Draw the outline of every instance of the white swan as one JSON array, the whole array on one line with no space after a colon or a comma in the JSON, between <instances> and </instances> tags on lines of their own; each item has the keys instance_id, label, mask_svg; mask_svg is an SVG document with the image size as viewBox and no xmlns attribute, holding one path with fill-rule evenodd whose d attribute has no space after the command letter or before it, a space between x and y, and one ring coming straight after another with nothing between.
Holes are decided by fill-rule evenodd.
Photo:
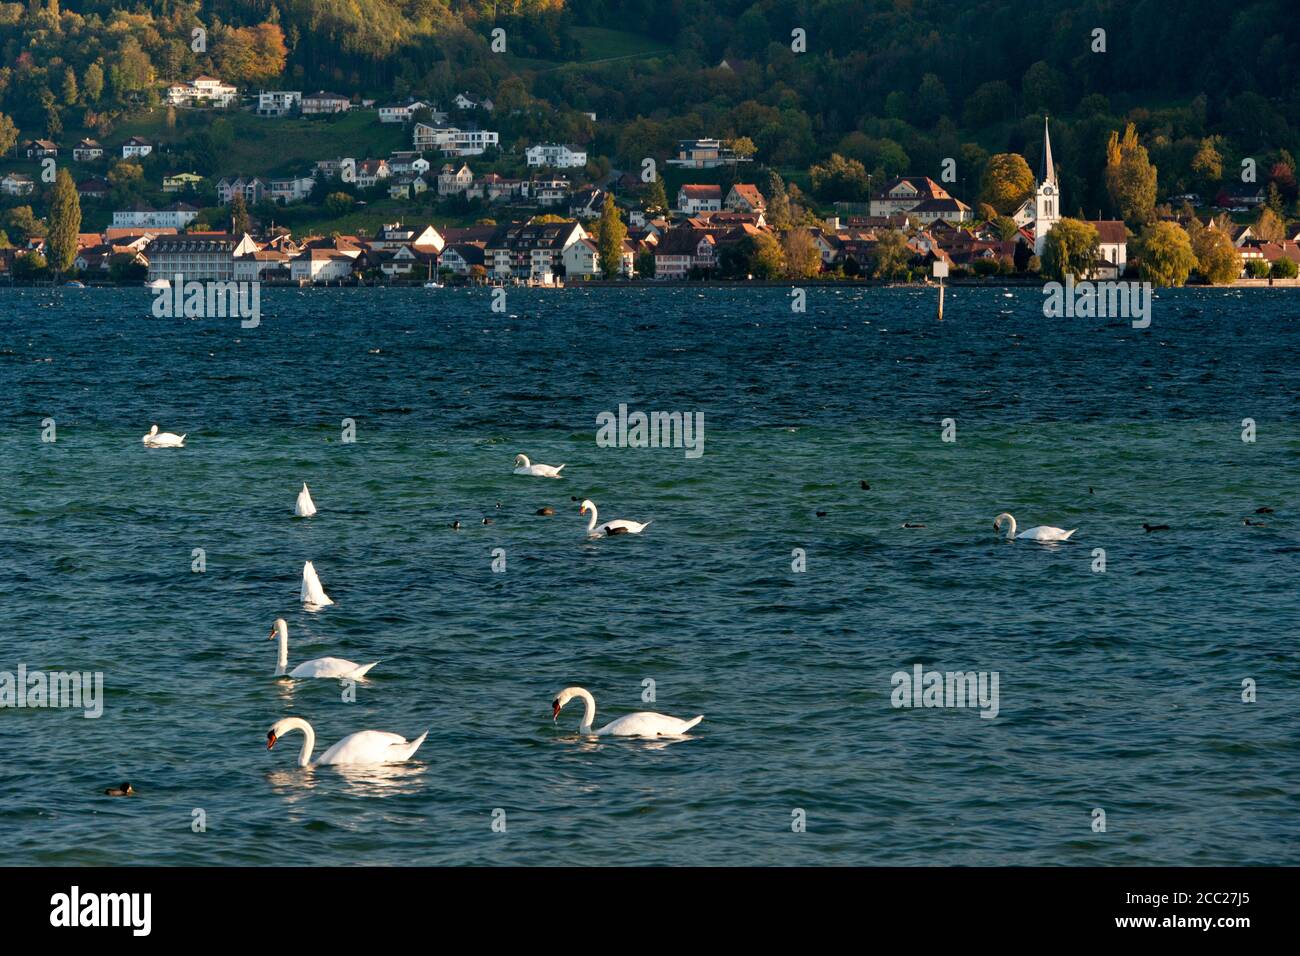
<instances>
[{"instance_id":1,"label":"white swan","mask_svg":"<svg viewBox=\"0 0 1300 956\"><path fill-rule=\"evenodd\" d=\"M354 765L368 765L403 762L409 759L425 741L428 731L413 741L409 741L397 734L368 730L350 734L328 749L313 763L310 758L315 742L314 730L306 720L294 716L276 722L267 733L267 750L271 749L280 737L295 730L301 730L306 737L297 762L300 767L349 764Z\"/></svg>"},{"instance_id":2,"label":"white swan","mask_svg":"<svg viewBox=\"0 0 1300 956\"><path fill-rule=\"evenodd\" d=\"M596 505L590 500L583 500L580 507L580 513L590 512L590 516L587 529L588 537L611 536L621 534L640 534L651 522L640 523L635 521L620 519L613 520L597 526L598 516Z\"/></svg>"},{"instance_id":3,"label":"white swan","mask_svg":"<svg viewBox=\"0 0 1300 956\"><path fill-rule=\"evenodd\" d=\"M301 600L304 605L310 608L318 608L331 605L335 603L325 592L312 562L306 560L303 570L301 592Z\"/></svg>"},{"instance_id":4,"label":"white swan","mask_svg":"<svg viewBox=\"0 0 1300 956\"><path fill-rule=\"evenodd\" d=\"M142 442L149 447L182 447L186 434L177 435L169 432L160 433L157 424L153 424L148 434L142 436Z\"/></svg>"},{"instance_id":5,"label":"white swan","mask_svg":"<svg viewBox=\"0 0 1300 956\"><path fill-rule=\"evenodd\" d=\"M994 530L1000 530L1001 525L1006 521L1009 525L1007 539L1025 539L1043 542L1064 541L1069 539L1078 529L1065 530L1054 526L1036 526L1017 533L1017 526L1016 521L1012 515L1004 512L995 517Z\"/></svg>"},{"instance_id":6,"label":"white swan","mask_svg":"<svg viewBox=\"0 0 1300 956\"><path fill-rule=\"evenodd\" d=\"M543 464L532 464L527 456L523 454L518 454L515 459L515 467L512 472L517 475L521 475L554 478L561 478L560 471L567 465L551 466Z\"/></svg>"},{"instance_id":7,"label":"white swan","mask_svg":"<svg viewBox=\"0 0 1300 956\"><path fill-rule=\"evenodd\" d=\"M616 719L598 730L592 730L596 709L594 698L586 689L574 686L562 690L553 701L553 720L557 721L561 710L573 697L581 697L585 703L585 713L579 728L580 734L601 736L606 735L644 737L670 736L675 737L684 735L703 719L703 714L687 720L652 712L636 712Z\"/></svg>"},{"instance_id":8,"label":"white swan","mask_svg":"<svg viewBox=\"0 0 1300 956\"><path fill-rule=\"evenodd\" d=\"M311 496L308 488L304 482L302 489L297 497L295 504L294 515L298 517L310 517L317 513L317 509Z\"/></svg>"},{"instance_id":9,"label":"white swan","mask_svg":"<svg viewBox=\"0 0 1300 956\"><path fill-rule=\"evenodd\" d=\"M286 675L292 678L322 678L355 679L361 678L380 662L376 661L362 666L350 661L334 657L322 657L303 662ZM287 624L283 618L275 620L269 639L279 639L278 660L275 677L285 676L288 662L288 645Z\"/></svg>"}]
</instances>

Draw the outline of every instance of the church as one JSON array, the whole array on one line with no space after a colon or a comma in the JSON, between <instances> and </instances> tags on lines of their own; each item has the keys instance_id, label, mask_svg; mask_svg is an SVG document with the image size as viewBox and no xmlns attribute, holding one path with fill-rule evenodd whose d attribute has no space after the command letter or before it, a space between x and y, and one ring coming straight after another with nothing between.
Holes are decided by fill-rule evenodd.
<instances>
[{"instance_id":1,"label":"church","mask_svg":"<svg viewBox=\"0 0 1300 956\"><path fill-rule=\"evenodd\" d=\"M1062 217L1060 191L1053 160L1047 119L1045 116L1043 144L1034 195L1026 200L1012 217L1022 228L1031 229L1034 237L1034 254L1041 258L1048 233ZM1093 273L1086 278L1116 279L1123 275L1127 265L1127 232L1123 220L1086 221L1097 230L1099 238L1099 259Z\"/></svg>"}]
</instances>

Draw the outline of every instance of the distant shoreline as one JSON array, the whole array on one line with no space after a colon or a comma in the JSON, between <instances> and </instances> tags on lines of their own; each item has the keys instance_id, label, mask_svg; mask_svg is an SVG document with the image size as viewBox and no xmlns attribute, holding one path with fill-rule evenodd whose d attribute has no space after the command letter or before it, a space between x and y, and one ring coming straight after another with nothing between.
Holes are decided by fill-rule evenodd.
<instances>
[{"instance_id":1,"label":"distant shoreline","mask_svg":"<svg viewBox=\"0 0 1300 956\"><path fill-rule=\"evenodd\" d=\"M447 283L444 287L450 289L526 288L553 291L587 288L623 288L627 289L664 288L803 288L876 288L939 289L934 281L914 282L869 279L749 280L576 280L561 286L515 284L495 285L491 283ZM292 282L261 282L261 287L267 289L422 289L423 280L377 283L358 283L300 284ZM949 279L944 282L946 288L1041 288L1050 280L1021 277L1001 277L995 280L977 279ZM1202 289L1300 288L1300 277L1293 279L1239 279L1225 285L1188 284L1177 287L1156 287L1160 289L1177 288ZM0 288L78 288L63 282L0 281ZM117 283L106 281L79 281L88 289L131 288L148 289L139 281ZM1137 282L1141 279L1092 280L1098 282ZM243 280L211 280L216 281L247 281Z\"/></svg>"}]
</instances>

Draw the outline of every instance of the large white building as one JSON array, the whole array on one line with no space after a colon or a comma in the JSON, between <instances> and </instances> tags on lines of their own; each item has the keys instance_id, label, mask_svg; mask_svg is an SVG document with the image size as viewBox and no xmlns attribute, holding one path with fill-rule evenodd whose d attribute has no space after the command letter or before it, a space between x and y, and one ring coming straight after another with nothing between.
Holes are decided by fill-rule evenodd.
<instances>
[{"instance_id":1,"label":"large white building","mask_svg":"<svg viewBox=\"0 0 1300 956\"><path fill-rule=\"evenodd\" d=\"M499 136L498 132L475 129L463 129L455 126L418 123L414 127L413 142L415 149L420 151L438 149L446 156L465 156L482 154L487 148L496 147L499 143Z\"/></svg>"},{"instance_id":2,"label":"large white building","mask_svg":"<svg viewBox=\"0 0 1300 956\"><path fill-rule=\"evenodd\" d=\"M115 228L169 228L182 229L197 218L198 210L194 207L181 202L162 209L156 209L140 204L125 210L113 211L111 226Z\"/></svg>"},{"instance_id":3,"label":"large white building","mask_svg":"<svg viewBox=\"0 0 1300 956\"><path fill-rule=\"evenodd\" d=\"M528 166L563 168L573 168L587 166L587 151L581 147L565 144L539 144L527 148L525 154Z\"/></svg>"},{"instance_id":4,"label":"large white building","mask_svg":"<svg viewBox=\"0 0 1300 956\"><path fill-rule=\"evenodd\" d=\"M280 117L288 114L300 105L302 98L302 91L260 91L258 97L257 114L261 116Z\"/></svg>"},{"instance_id":5,"label":"large white building","mask_svg":"<svg viewBox=\"0 0 1300 956\"><path fill-rule=\"evenodd\" d=\"M222 233L159 236L145 248L149 263L149 278L172 280L180 274L184 281L228 280L234 279L235 257L258 251L257 245L247 233L239 237Z\"/></svg>"},{"instance_id":6,"label":"large white building","mask_svg":"<svg viewBox=\"0 0 1300 956\"><path fill-rule=\"evenodd\" d=\"M211 76L202 75L186 83L171 85L167 91L167 101L169 105L186 107L200 105L209 105L219 107L227 107L237 98L237 88Z\"/></svg>"}]
</instances>

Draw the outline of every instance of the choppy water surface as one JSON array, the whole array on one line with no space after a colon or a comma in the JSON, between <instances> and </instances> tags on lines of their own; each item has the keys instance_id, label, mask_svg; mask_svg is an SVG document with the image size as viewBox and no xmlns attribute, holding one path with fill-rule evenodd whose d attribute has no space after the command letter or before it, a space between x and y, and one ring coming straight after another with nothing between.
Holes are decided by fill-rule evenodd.
<instances>
[{"instance_id":1,"label":"choppy water surface","mask_svg":"<svg viewBox=\"0 0 1300 956\"><path fill-rule=\"evenodd\" d=\"M259 329L224 320L154 320L145 290L0 291L0 668L104 671L105 714L95 721L61 710L0 710L0 863L1219 864L1300 862L1297 617L1300 299L1288 291L1163 292L1148 331L1098 319L1044 320L1039 290L950 290L945 323L934 322L932 291L811 289L807 314L791 314L786 290L640 289L510 291L507 315L493 314L486 291L264 291ZM323 746L364 727L431 736L412 763L379 771L297 770L298 736L265 751L266 728L287 714L311 720ZM706 717L689 741L670 743L578 738L579 702L552 724L549 703L560 688L579 683L596 694L599 723L638 708L648 678L663 713ZM928 669L999 671L1001 711L893 709L890 675L920 662ZM634 409L705 413L705 451L596 447L596 416L623 403ZM326 654L381 663L347 704L336 681L277 682L271 622L288 619L291 663ZM587 542L573 496L594 498L604 518L653 519L644 536ZM1081 529L1064 547L1001 542L990 525L1006 509L1022 522ZM312 615L297 602L303 560L312 559L336 605ZM562 482L511 476L511 459L518 451L566 468ZM139 439L151 423L190 435L184 450L145 450ZM322 510L308 522L290 516L303 480ZM125 779L140 792L130 801L100 795ZM957 442L941 442L941 420L955 418ZM341 419L355 419L356 443L341 442ZM44 418L56 420L57 443L41 443ZM1106 810L1107 833L1092 832L1093 808ZM1242 442L1242 419L1256 421L1258 441ZM1258 702L1241 702L1244 679L1256 681ZM206 572L191 571L193 548L206 550ZM806 550L807 572L791 571L794 548ZM807 833L791 832L794 809L806 811ZM195 808L205 811L207 832L191 832Z\"/></svg>"}]
</instances>

